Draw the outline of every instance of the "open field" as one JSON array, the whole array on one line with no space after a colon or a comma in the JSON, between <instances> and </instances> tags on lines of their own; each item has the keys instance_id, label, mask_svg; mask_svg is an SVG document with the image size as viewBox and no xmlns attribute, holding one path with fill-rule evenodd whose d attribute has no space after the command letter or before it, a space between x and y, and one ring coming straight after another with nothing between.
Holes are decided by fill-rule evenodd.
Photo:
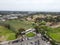
<instances>
[{"instance_id":1,"label":"open field","mask_svg":"<svg viewBox=\"0 0 60 45\"><path fill-rule=\"evenodd\" d=\"M56 42L60 42L60 33L50 33L50 37L56 41Z\"/></svg>"},{"instance_id":2,"label":"open field","mask_svg":"<svg viewBox=\"0 0 60 45\"><path fill-rule=\"evenodd\" d=\"M33 28L33 25L32 24L34 23L32 21L26 21L26 20L14 19L14 20L8 20L4 22L4 23L10 24L12 27L14 27L17 31L18 29L23 28L26 30L26 29ZM48 35L54 40L58 42L60 42L60 27L59 28L44 27L43 29L46 30ZM7 40L11 40L11 35L13 36L13 39L15 39L15 33L13 33L13 32L7 29L5 29L3 28L3 30L1 32L5 32L3 30L8 30L8 31L5 31L8 32L8 33L0 33L0 35L4 35L10 38L7 38ZM28 37L34 36L34 34L32 35L31 33L27 34ZM10 37L9 37L10 34ZM8 33L10 33L8 34ZM41 26L41 25L40 25Z\"/></svg>"},{"instance_id":3,"label":"open field","mask_svg":"<svg viewBox=\"0 0 60 45\"><path fill-rule=\"evenodd\" d=\"M57 42L60 42L60 28L48 28L48 31L47 32L50 37Z\"/></svg>"},{"instance_id":4,"label":"open field","mask_svg":"<svg viewBox=\"0 0 60 45\"><path fill-rule=\"evenodd\" d=\"M54 28L53 28L46 26L41 26L41 28L45 31L46 31L47 36L48 36L54 40L54 41L59 42L60 42L60 27Z\"/></svg>"},{"instance_id":5,"label":"open field","mask_svg":"<svg viewBox=\"0 0 60 45\"><path fill-rule=\"evenodd\" d=\"M28 29L33 27L32 24L32 22L24 20L8 20L4 23L10 24L12 26L17 30L20 28L23 28Z\"/></svg>"},{"instance_id":6,"label":"open field","mask_svg":"<svg viewBox=\"0 0 60 45\"><path fill-rule=\"evenodd\" d=\"M8 40L12 40L15 39L15 33L8 29L3 26L0 26L0 41Z\"/></svg>"},{"instance_id":7,"label":"open field","mask_svg":"<svg viewBox=\"0 0 60 45\"><path fill-rule=\"evenodd\" d=\"M24 28L25 30L33 27L32 24L32 22L24 20L8 20L3 23L9 24L14 28L17 30L21 28ZM4 36L4 40L12 40L16 39L15 35L16 35L13 31L6 28L2 26L0 26L0 35Z\"/></svg>"}]
</instances>

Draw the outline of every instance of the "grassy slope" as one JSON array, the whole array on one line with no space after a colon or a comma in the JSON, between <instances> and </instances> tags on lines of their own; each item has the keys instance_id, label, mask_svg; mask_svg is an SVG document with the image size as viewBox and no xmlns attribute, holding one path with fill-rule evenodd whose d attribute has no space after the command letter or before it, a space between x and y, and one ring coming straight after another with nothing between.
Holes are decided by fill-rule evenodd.
<instances>
[{"instance_id":1,"label":"grassy slope","mask_svg":"<svg viewBox=\"0 0 60 45\"><path fill-rule=\"evenodd\" d=\"M60 33L50 33L50 37L55 40L55 41L60 42Z\"/></svg>"},{"instance_id":2,"label":"grassy slope","mask_svg":"<svg viewBox=\"0 0 60 45\"><path fill-rule=\"evenodd\" d=\"M60 42L60 28L54 28L49 31L48 32L49 36L53 39L58 42Z\"/></svg>"},{"instance_id":3,"label":"grassy slope","mask_svg":"<svg viewBox=\"0 0 60 45\"><path fill-rule=\"evenodd\" d=\"M32 27L32 22L27 21L23 20L24 21L18 20L8 20L3 23L5 23L9 24L15 28L17 31L19 28L23 28L28 29ZM15 33L9 30L4 27L0 26L0 35L5 35L3 36L7 39L5 40L11 40L15 39Z\"/></svg>"},{"instance_id":4,"label":"grassy slope","mask_svg":"<svg viewBox=\"0 0 60 45\"><path fill-rule=\"evenodd\" d=\"M48 35L53 39L58 42L60 42L60 27L58 28L53 28L45 26L41 26L42 29L46 30Z\"/></svg>"},{"instance_id":5,"label":"grassy slope","mask_svg":"<svg viewBox=\"0 0 60 45\"><path fill-rule=\"evenodd\" d=\"M5 22L11 25L16 29L23 28L28 29L32 27L32 22L27 21L15 20L9 20Z\"/></svg>"},{"instance_id":6,"label":"grassy slope","mask_svg":"<svg viewBox=\"0 0 60 45\"><path fill-rule=\"evenodd\" d=\"M9 20L5 22L8 23L14 27L16 29L23 28L27 29L33 27L32 24L32 22L25 21L17 20ZM54 29L48 28L48 33L50 36L51 37L55 40L59 42L60 42L60 28L56 28Z\"/></svg>"},{"instance_id":7,"label":"grassy slope","mask_svg":"<svg viewBox=\"0 0 60 45\"><path fill-rule=\"evenodd\" d=\"M14 33L8 29L2 26L0 26L0 35L4 36L6 40L11 40L15 39L15 33ZM10 37L11 37L11 38L10 39Z\"/></svg>"}]
</instances>

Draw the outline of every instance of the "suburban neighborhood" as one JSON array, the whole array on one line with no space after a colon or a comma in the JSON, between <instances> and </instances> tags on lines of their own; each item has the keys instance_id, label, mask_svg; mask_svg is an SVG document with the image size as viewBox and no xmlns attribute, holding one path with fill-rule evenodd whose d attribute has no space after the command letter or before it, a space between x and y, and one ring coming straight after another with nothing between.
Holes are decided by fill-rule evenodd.
<instances>
[{"instance_id":1,"label":"suburban neighborhood","mask_svg":"<svg viewBox=\"0 0 60 45\"><path fill-rule=\"evenodd\" d=\"M44 14L39 13L29 14L31 13L27 14L15 14L1 15L0 13L0 45L60 45L60 36L59 38L60 34L59 36L60 32L59 34L60 30L60 20L59 15L55 15L51 16L53 15L49 13L50 14L46 14L42 13ZM56 37L57 35L57 39Z\"/></svg>"}]
</instances>

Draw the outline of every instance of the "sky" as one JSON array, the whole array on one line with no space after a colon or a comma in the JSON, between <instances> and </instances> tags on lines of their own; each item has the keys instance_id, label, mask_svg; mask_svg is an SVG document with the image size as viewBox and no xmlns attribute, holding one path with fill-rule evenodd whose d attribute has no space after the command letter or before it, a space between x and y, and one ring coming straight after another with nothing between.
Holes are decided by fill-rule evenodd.
<instances>
[{"instance_id":1,"label":"sky","mask_svg":"<svg viewBox=\"0 0 60 45\"><path fill-rule=\"evenodd\" d=\"M56 12L60 12L60 0L0 0L0 10L15 11L49 11Z\"/></svg>"}]
</instances>

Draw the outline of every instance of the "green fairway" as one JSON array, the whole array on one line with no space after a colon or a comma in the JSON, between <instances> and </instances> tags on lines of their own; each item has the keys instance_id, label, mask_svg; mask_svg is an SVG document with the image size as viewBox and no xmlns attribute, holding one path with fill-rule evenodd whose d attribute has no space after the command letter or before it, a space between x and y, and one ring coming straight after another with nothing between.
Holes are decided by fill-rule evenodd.
<instances>
[{"instance_id":1,"label":"green fairway","mask_svg":"<svg viewBox=\"0 0 60 45\"><path fill-rule=\"evenodd\" d=\"M20 20L16 19L18 20L8 20L2 23L10 24L13 28L15 28L17 30L21 28L24 28L25 30L33 27L32 24L32 22L24 20ZM2 26L0 26L0 35L3 35L5 38L5 40L12 40L16 39L15 34L13 31L6 28Z\"/></svg>"},{"instance_id":2,"label":"green fairway","mask_svg":"<svg viewBox=\"0 0 60 45\"><path fill-rule=\"evenodd\" d=\"M60 33L50 33L50 37L56 41L56 42L60 42Z\"/></svg>"},{"instance_id":3,"label":"green fairway","mask_svg":"<svg viewBox=\"0 0 60 45\"><path fill-rule=\"evenodd\" d=\"M15 34L14 33L10 33L6 35L8 37L7 40L12 40L16 39Z\"/></svg>"},{"instance_id":4,"label":"green fairway","mask_svg":"<svg viewBox=\"0 0 60 45\"><path fill-rule=\"evenodd\" d=\"M47 26L40 26L44 31L48 31L47 32L46 34L50 37L57 42L60 42L60 27L56 28L52 28Z\"/></svg>"},{"instance_id":5,"label":"green fairway","mask_svg":"<svg viewBox=\"0 0 60 45\"><path fill-rule=\"evenodd\" d=\"M4 23L7 23L14 27L16 30L20 28L23 28L28 29L32 27L32 22L24 20L23 21L19 20L8 20Z\"/></svg>"},{"instance_id":6,"label":"green fairway","mask_svg":"<svg viewBox=\"0 0 60 45\"><path fill-rule=\"evenodd\" d=\"M25 35L28 37L34 37L36 35L32 32L29 33Z\"/></svg>"},{"instance_id":7,"label":"green fairway","mask_svg":"<svg viewBox=\"0 0 60 45\"><path fill-rule=\"evenodd\" d=\"M54 40L57 42L60 42L60 28L57 28L45 27L45 31L46 30L48 35Z\"/></svg>"},{"instance_id":8,"label":"green fairway","mask_svg":"<svg viewBox=\"0 0 60 45\"><path fill-rule=\"evenodd\" d=\"M17 39L15 37L15 33L8 29L3 26L0 26L0 36L5 36L4 37L4 40L10 40ZM0 38L1 40L1 37Z\"/></svg>"},{"instance_id":9,"label":"green fairway","mask_svg":"<svg viewBox=\"0 0 60 45\"><path fill-rule=\"evenodd\" d=\"M33 22L29 21L16 19L17 20L8 20L3 23L5 23L9 24L17 30L21 28L30 29L28 28L33 28L33 24L32 26ZM53 28L45 26L40 27L44 29L44 32L46 30L48 35L53 39L58 42L60 42L60 28ZM3 27L4 28L1 27L0 31L0 35L4 35L10 38L7 38L7 40L10 40L15 39L15 33ZM32 33L29 33L25 36L30 37L32 37L36 35ZM41 26L41 25L40 24L40 26ZM4 30L5 30L5 31L4 32ZM8 33L9 33L9 34L8 35ZM9 35L10 35L11 36L9 36ZM12 37L14 38L11 38Z\"/></svg>"},{"instance_id":10,"label":"green fairway","mask_svg":"<svg viewBox=\"0 0 60 45\"><path fill-rule=\"evenodd\" d=\"M55 40L55 41L60 42L60 28L55 28L50 31L52 32L49 32L50 37Z\"/></svg>"}]
</instances>

